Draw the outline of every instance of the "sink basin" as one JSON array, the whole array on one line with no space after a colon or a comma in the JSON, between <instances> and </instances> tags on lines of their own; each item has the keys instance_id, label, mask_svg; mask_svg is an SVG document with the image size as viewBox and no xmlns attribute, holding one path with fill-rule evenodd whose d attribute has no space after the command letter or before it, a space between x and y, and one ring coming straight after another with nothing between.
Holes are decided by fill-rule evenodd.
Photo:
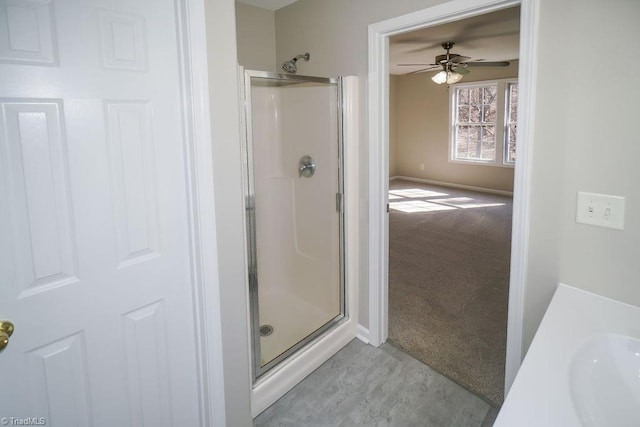
<instances>
[{"instance_id":1,"label":"sink basin","mask_svg":"<svg viewBox=\"0 0 640 427\"><path fill-rule=\"evenodd\" d=\"M563 284L559 284L495 422L493 427L640 427L640 307L612 299Z\"/></svg>"},{"instance_id":2,"label":"sink basin","mask_svg":"<svg viewBox=\"0 0 640 427\"><path fill-rule=\"evenodd\" d=\"M578 416L585 427L605 426L634 427L640 426L640 340L628 336L613 334L598 334L590 337L575 353L570 363L569 377L571 398Z\"/></svg>"}]
</instances>

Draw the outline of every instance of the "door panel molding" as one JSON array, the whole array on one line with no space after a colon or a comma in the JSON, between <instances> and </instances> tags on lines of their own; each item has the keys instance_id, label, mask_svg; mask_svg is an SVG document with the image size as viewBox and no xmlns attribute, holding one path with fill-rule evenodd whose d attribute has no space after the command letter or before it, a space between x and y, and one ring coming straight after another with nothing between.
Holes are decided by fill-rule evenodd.
<instances>
[{"instance_id":1,"label":"door panel molding","mask_svg":"<svg viewBox=\"0 0 640 427\"><path fill-rule=\"evenodd\" d=\"M61 100L24 99L0 100L2 128L6 131L0 136L4 150L0 156L6 159L3 179L12 184L6 187L7 199L17 210L10 210L11 235L14 251L14 264L17 278L14 285L20 289L19 298L29 297L51 289L77 282L76 242L72 214L69 183L68 156L64 131L64 116Z\"/></svg>"},{"instance_id":2,"label":"door panel molding","mask_svg":"<svg viewBox=\"0 0 640 427\"><path fill-rule=\"evenodd\" d=\"M46 420L54 420L62 425L90 425L92 421L91 401L87 363L86 342L83 331L65 337L30 351L25 354L30 369L29 382L30 392L34 399L33 411ZM68 410L74 408L74 413Z\"/></svg>"}]
</instances>

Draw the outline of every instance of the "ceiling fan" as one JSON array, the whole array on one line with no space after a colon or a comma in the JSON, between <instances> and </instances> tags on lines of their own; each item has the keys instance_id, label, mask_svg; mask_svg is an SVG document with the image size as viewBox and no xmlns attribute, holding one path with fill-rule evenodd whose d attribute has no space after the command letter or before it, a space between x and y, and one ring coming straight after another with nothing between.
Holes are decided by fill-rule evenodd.
<instances>
[{"instance_id":1,"label":"ceiling fan","mask_svg":"<svg viewBox=\"0 0 640 427\"><path fill-rule=\"evenodd\" d=\"M470 57L449 52L455 43L450 41L442 43L442 47L446 50L445 54L435 56L435 63L427 64L423 63L419 64L398 64L398 66L412 66L425 65L428 67L414 71L406 74L412 74L419 73L441 68L442 69L431 78L437 84L445 83L450 84L455 83L462 79L463 75L467 74L471 71L467 67L505 67L511 64L507 61L471 61Z\"/></svg>"}]
</instances>

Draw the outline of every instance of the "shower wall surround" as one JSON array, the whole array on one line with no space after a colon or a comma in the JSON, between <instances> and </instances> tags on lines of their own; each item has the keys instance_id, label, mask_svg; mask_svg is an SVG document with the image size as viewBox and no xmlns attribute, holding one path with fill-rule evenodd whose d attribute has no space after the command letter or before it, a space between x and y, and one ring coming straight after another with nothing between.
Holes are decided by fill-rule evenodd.
<instances>
[{"instance_id":1,"label":"shower wall surround","mask_svg":"<svg viewBox=\"0 0 640 427\"><path fill-rule=\"evenodd\" d=\"M259 324L273 326L273 333L260 338L261 365L265 365L334 318L341 315L340 214L336 208L336 194L340 192L339 172L338 103L337 84L302 83L275 85L269 80L253 78L251 86L251 99L255 232L258 293ZM317 167L312 177L299 176L299 160L305 156L310 156Z\"/></svg>"}]
</instances>

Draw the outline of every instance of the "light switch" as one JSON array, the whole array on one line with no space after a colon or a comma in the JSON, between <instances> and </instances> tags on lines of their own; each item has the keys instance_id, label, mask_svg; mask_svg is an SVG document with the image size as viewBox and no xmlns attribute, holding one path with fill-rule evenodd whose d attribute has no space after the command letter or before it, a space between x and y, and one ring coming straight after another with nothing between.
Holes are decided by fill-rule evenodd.
<instances>
[{"instance_id":1,"label":"light switch","mask_svg":"<svg viewBox=\"0 0 640 427\"><path fill-rule=\"evenodd\" d=\"M576 222L621 230L624 230L625 198L621 196L617 196L582 192L578 192L577 199L577 207Z\"/></svg>"}]
</instances>

